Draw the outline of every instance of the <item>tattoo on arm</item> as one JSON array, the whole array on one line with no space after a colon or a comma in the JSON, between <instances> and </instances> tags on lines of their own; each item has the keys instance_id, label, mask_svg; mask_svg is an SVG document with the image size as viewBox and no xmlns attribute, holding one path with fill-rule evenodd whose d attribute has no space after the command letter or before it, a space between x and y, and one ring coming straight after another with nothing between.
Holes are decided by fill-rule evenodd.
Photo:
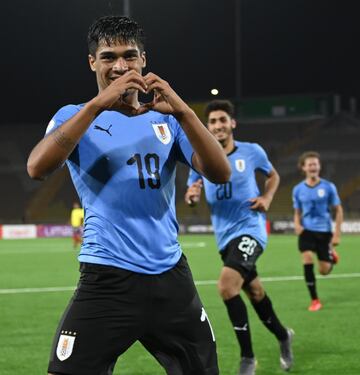
<instances>
[{"instance_id":1,"label":"tattoo on arm","mask_svg":"<svg viewBox=\"0 0 360 375\"><path fill-rule=\"evenodd\" d=\"M66 136L60 129L56 129L52 134L53 137L56 143L62 148L70 152L73 150L76 145L76 142L75 142L71 139L67 137Z\"/></svg>"}]
</instances>

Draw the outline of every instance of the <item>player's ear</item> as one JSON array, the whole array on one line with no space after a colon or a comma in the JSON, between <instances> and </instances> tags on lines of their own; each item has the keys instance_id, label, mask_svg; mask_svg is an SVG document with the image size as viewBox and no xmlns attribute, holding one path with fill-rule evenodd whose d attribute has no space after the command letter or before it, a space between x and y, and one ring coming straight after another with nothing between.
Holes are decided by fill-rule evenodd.
<instances>
[{"instance_id":1,"label":"player's ear","mask_svg":"<svg viewBox=\"0 0 360 375\"><path fill-rule=\"evenodd\" d=\"M90 68L94 73L96 70L96 59L93 55L89 54L88 56L88 60Z\"/></svg>"},{"instance_id":2,"label":"player's ear","mask_svg":"<svg viewBox=\"0 0 360 375\"><path fill-rule=\"evenodd\" d=\"M147 67L146 66L146 53L147 52L143 51L140 56L143 62L142 67L143 68Z\"/></svg>"},{"instance_id":3,"label":"player's ear","mask_svg":"<svg viewBox=\"0 0 360 375\"><path fill-rule=\"evenodd\" d=\"M231 125L232 129L235 129L237 125L236 120L235 119L231 119Z\"/></svg>"}]
</instances>

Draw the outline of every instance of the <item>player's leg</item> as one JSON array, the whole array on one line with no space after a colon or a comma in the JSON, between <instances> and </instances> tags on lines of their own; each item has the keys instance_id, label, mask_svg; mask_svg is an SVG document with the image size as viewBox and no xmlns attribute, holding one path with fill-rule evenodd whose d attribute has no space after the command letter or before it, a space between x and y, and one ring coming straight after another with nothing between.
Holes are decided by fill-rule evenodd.
<instances>
[{"instance_id":1,"label":"player's leg","mask_svg":"<svg viewBox=\"0 0 360 375\"><path fill-rule=\"evenodd\" d=\"M267 294L266 294L259 277L256 276L253 280L244 286L244 290L248 296L258 316L268 330L275 335L280 345L280 364L283 369L287 371L292 367L293 361L293 354L291 345L294 333L292 329L283 326L277 316L275 312L271 301Z\"/></svg>"},{"instance_id":2,"label":"player's leg","mask_svg":"<svg viewBox=\"0 0 360 375\"><path fill-rule=\"evenodd\" d=\"M263 250L256 240L250 236L244 235L232 240L221 253L224 264L218 283L219 292L226 306L230 320L232 323L240 348L241 355L240 374L255 374L255 361L251 338L250 327L246 305L241 296L240 291L244 285L252 280L256 275L256 271L254 274L255 263Z\"/></svg>"},{"instance_id":3,"label":"player's leg","mask_svg":"<svg viewBox=\"0 0 360 375\"><path fill-rule=\"evenodd\" d=\"M319 268L319 272L320 274L325 276L331 273L331 272L333 268L333 263L331 262L325 261L321 261L319 260L318 264Z\"/></svg>"},{"instance_id":4,"label":"player's leg","mask_svg":"<svg viewBox=\"0 0 360 375\"><path fill-rule=\"evenodd\" d=\"M304 269L304 275L306 284L310 295L312 300L319 298L317 292L316 287L316 280L314 268L313 256L313 252L309 250L308 250L301 252L301 256Z\"/></svg>"},{"instance_id":5,"label":"player's leg","mask_svg":"<svg viewBox=\"0 0 360 375\"><path fill-rule=\"evenodd\" d=\"M82 264L80 281L75 293L62 317L55 335L49 363L48 372L52 374L101 375L111 375L118 356L133 344L141 334L140 327L141 316L139 312L142 308L136 293L128 293L136 289L141 290L138 280L134 280L136 274L111 267L89 264Z\"/></svg>"},{"instance_id":6,"label":"player's leg","mask_svg":"<svg viewBox=\"0 0 360 375\"><path fill-rule=\"evenodd\" d=\"M244 285L244 290L248 296L256 312L260 319L268 330L275 335L278 340L281 341L286 340L288 337L287 329L282 325L275 312L273 308L272 302L266 293L258 276L245 286Z\"/></svg>"},{"instance_id":7,"label":"player's leg","mask_svg":"<svg viewBox=\"0 0 360 375\"><path fill-rule=\"evenodd\" d=\"M222 269L218 283L218 289L221 297L227 309L228 315L231 322L240 347L240 354L241 358L239 375L251 375L255 373L255 358L252 346L251 334L250 329L250 324L246 305L240 294L240 292L245 280L238 270L225 266Z\"/></svg>"},{"instance_id":8,"label":"player's leg","mask_svg":"<svg viewBox=\"0 0 360 375\"><path fill-rule=\"evenodd\" d=\"M319 262L318 261L319 267L319 273L323 275L327 275L332 272L333 267L338 261L339 257L336 252L333 248L331 243L332 233L328 232L326 233L317 233L317 254Z\"/></svg>"},{"instance_id":9,"label":"player's leg","mask_svg":"<svg viewBox=\"0 0 360 375\"><path fill-rule=\"evenodd\" d=\"M240 346L241 353L241 357L254 358L254 354L252 346L250 328L250 324L249 322L247 308L240 294L241 289L245 280L240 273L232 268L224 266L221 272L218 283L218 289L221 297L225 305L236 336Z\"/></svg>"},{"instance_id":10,"label":"player's leg","mask_svg":"<svg viewBox=\"0 0 360 375\"><path fill-rule=\"evenodd\" d=\"M311 303L308 309L310 311L315 311L320 310L322 306L320 301L318 297L316 285L316 278L314 269L313 252L316 250L317 244L315 233L307 230L304 230L300 235L298 239L298 247L301 254L305 282L311 298Z\"/></svg>"},{"instance_id":11,"label":"player's leg","mask_svg":"<svg viewBox=\"0 0 360 375\"><path fill-rule=\"evenodd\" d=\"M158 361L165 369L168 375L218 375L219 371L217 361L216 346L214 333L207 315L196 290L191 273L185 257L183 256L175 267L169 271L152 277L153 283L150 292L152 296L152 306L147 315L148 319L145 332L139 340L144 346Z\"/></svg>"},{"instance_id":12,"label":"player's leg","mask_svg":"<svg viewBox=\"0 0 360 375\"><path fill-rule=\"evenodd\" d=\"M166 314L159 314L163 319L162 324L155 324L152 321L152 328L160 327L156 332L152 330L145 336L139 340L149 352L153 355L166 371L167 375L218 375L219 371L217 361L216 346L214 333L209 319L197 294L185 310L173 312L170 316Z\"/></svg>"},{"instance_id":13,"label":"player's leg","mask_svg":"<svg viewBox=\"0 0 360 375\"><path fill-rule=\"evenodd\" d=\"M313 257L313 252L308 250L309 251L303 251L301 255L302 255L302 259L304 270L304 274L305 280L311 299L311 303L307 310L311 311L317 311L321 309L322 305L318 296L317 290L316 279L314 268Z\"/></svg>"}]
</instances>

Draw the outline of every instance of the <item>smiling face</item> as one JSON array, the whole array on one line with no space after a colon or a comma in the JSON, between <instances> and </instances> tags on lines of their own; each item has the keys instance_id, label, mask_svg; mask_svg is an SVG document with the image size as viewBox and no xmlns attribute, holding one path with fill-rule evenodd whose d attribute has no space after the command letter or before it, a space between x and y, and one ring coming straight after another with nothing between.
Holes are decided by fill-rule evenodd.
<instances>
[{"instance_id":1,"label":"smiling face","mask_svg":"<svg viewBox=\"0 0 360 375\"><path fill-rule=\"evenodd\" d=\"M304 161L302 165L302 170L304 173L307 179L311 179L313 180L318 179L320 174L321 166L319 158L315 157L307 157Z\"/></svg>"},{"instance_id":2,"label":"smiling face","mask_svg":"<svg viewBox=\"0 0 360 375\"><path fill-rule=\"evenodd\" d=\"M115 80L120 77L128 71L134 70L141 74L142 70L146 65L145 52L140 50L140 48L135 44L123 44L119 41L112 44L108 44L104 41L101 41L98 46L95 55L89 54L89 62L91 70L95 72L99 91L103 90Z\"/></svg>"},{"instance_id":3,"label":"smiling face","mask_svg":"<svg viewBox=\"0 0 360 375\"><path fill-rule=\"evenodd\" d=\"M144 34L143 30L139 24L130 18L122 16L105 16L99 18L90 26L87 37L89 53L89 61L90 67L96 74L99 91L103 90L111 84L115 80L120 77L128 71L133 70L141 73L146 64L144 48ZM131 92L135 94L135 90L129 90L127 94Z\"/></svg>"},{"instance_id":4,"label":"smiling face","mask_svg":"<svg viewBox=\"0 0 360 375\"><path fill-rule=\"evenodd\" d=\"M216 110L209 113L207 122L207 126L209 130L221 144L224 148L233 141L233 130L236 126L236 123L234 119L232 119L228 113L222 110Z\"/></svg>"}]
</instances>

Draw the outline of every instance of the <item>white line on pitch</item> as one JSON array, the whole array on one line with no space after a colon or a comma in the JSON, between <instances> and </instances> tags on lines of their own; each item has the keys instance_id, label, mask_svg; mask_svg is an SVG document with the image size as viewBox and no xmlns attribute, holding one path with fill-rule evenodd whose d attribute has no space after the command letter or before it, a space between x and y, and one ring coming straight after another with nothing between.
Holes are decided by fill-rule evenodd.
<instances>
[{"instance_id":1,"label":"white line on pitch","mask_svg":"<svg viewBox=\"0 0 360 375\"><path fill-rule=\"evenodd\" d=\"M54 292L71 291L75 290L75 287L46 287L44 288L28 288L8 289L0 289L0 294L9 294L28 293L35 293L50 292Z\"/></svg>"},{"instance_id":2,"label":"white line on pitch","mask_svg":"<svg viewBox=\"0 0 360 375\"><path fill-rule=\"evenodd\" d=\"M279 277L260 277L261 281L264 282L269 282L288 281L293 281L304 280L304 276L281 276ZM351 278L356 278L360 277L360 273L350 273L348 274L335 274L326 276L318 275L317 274L317 279L330 279ZM210 285L217 284L218 280L205 280L203 281L196 281L195 284L198 285Z\"/></svg>"},{"instance_id":3,"label":"white line on pitch","mask_svg":"<svg viewBox=\"0 0 360 375\"><path fill-rule=\"evenodd\" d=\"M0 289L0 294L9 294L32 293L55 292L71 291L75 290L75 286L68 287L58 287L36 288L28 288ZM283 277L265 277L260 279L264 282L268 282L291 281L295 281L304 280L303 276L285 276ZM360 273L349 273L347 274L336 274L325 276L317 276L318 279L330 279L353 278L360 278ZM195 284L200 286L203 285L213 285L217 283L217 280L205 280L201 281L195 281Z\"/></svg>"},{"instance_id":4,"label":"white line on pitch","mask_svg":"<svg viewBox=\"0 0 360 375\"><path fill-rule=\"evenodd\" d=\"M181 243L181 247L184 248L200 248L198 247L202 248L206 246L206 243L204 242L196 242L192 243L191 242L187 243Z\"/></svg>"}]
</instances>

